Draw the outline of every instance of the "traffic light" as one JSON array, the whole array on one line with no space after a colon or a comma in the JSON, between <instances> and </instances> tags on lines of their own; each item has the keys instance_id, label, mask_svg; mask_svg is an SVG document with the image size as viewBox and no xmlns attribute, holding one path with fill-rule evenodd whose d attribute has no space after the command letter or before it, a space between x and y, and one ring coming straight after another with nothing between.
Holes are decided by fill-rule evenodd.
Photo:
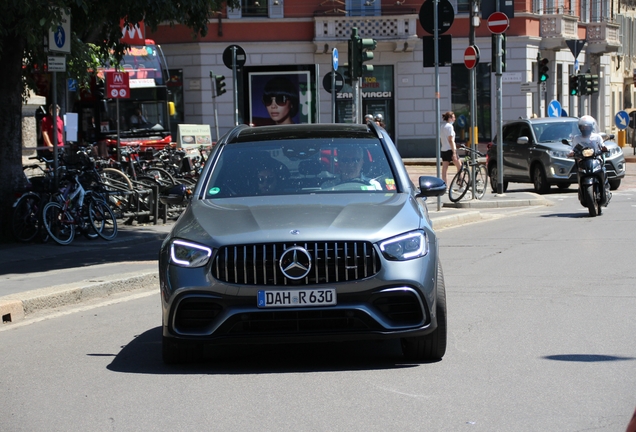
<instances>
[{"instance_id":1,"label":"traffic light","mask_svg":"<svg viewBox=\"0 0 636 432\"><path fill-rule=\"evenodd\" d=\"M587 90L587 86L586 75L582 74L578 74L577 76L578 80L578 91L579 95L586 95L588 94Z\"/></svg>"},{"instance_id":2,"label":"traffic light","mask_svg":"<svg viewBox=\"0 0 636 432\"><path fill-rule=\"evenodd\" d=\"M591 74L593 75L590 75L590 94L599 92L599 76L595 74Z\"/></svg>"},{"instance_id":3,"label":"traffic light","mask_svg":"<svg viewBox=\"0 0 636 432\"><path fill-rule=\"evenodd\" d=\"M579 76L577 75L569 75L569 92L570 96L579 96Z\"/></svg>"},{"instance_id":4,"label":"traffic light","mask_svg":"<svg viewBox=\"0 0 636 432\"><path fill-rule=\"evenodd\" d=\"M351 70L349 64L345 64L344 66L343 64L343 73L344 83L350 86L352 85L351 74Z\"/></svg>"},{"instance_id":5,"label":"traffic light","mask_svg":"<svg viewBox=\"0 0 636 432\"><path fill-rule=\"evenodd\" d=\"M585 85L585 93L583 94L590 95L593 93L593 86L592 75L590 74L585 74L584 76L583 74Z\"/></svg>"},{"instance_id":6,"label":"traffic light","mask_svg":"<svg viewBox=\"0 0 636 432\"><path fill-rule=\"evenodd\" d=\"M226 84L224 81L226 76L220 75L216 75L214 76L216 91L216 96L219 96L227 92L225 88Z\"/></svg>"},{"instance_id":7,"label":"traffic light","mask_svg":"<svg viewBox=\"0 0 636 432\"><path fill-rule=\"evenodd\" d=\"M371 51L376 48L377 42L373 39L368 38L364 39L359 37L358 34L357 28L353 27L351 37L348 43L348 57L350 74L352 79L356 80L364 75L373 71L373 65L364 64L364 62L371 60L375 57Z\"/></svg>"},{"instance_id":8,"label":"traffic light","mask_svg":"<svg viewBox=\"0 0 636 432\"><path fill-rule=\"evenodd\" d=\"M548 58L544 58L539 61L538 66L538 82L540 83L545 82L548 80L549 76L547 73L549 70L548 66L549 62Z\"/></svg>"}]
</instances>

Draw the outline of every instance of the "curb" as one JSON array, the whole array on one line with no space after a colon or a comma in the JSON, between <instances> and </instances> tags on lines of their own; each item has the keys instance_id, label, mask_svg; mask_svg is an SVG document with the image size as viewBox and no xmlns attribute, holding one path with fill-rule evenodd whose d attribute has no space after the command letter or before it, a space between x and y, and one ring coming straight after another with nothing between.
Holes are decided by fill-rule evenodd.
<instances>
[{"instance_id":1,"label":"curb","mask_svg":"<svg viewBox=\"0 0 636 432\"><path fill-rule=\"evenodd\" d=\"M107 297L113 294L147 288L158 287L159 283L157 271L143 273L135 272L104 278L100 280L87 280L70 284L39 289L18 294L14 294L0 297L0 314L3 324L19 322L29 315L41 310L51 309L68 305L76 304L93 299Z\"/></svg>"},{"instance_id":2,"label":"curb","mask_svg":"<svg viewBox=\"0 0 636 432\"><path fill-rule=\"evenodd\" d=\"M470 211L457 214L444 216L436 217L431 218L432 227L436 230L442 228L446 228L451 227L482 220L483 218L479 211Z\"/></svg>"}]
</instances>

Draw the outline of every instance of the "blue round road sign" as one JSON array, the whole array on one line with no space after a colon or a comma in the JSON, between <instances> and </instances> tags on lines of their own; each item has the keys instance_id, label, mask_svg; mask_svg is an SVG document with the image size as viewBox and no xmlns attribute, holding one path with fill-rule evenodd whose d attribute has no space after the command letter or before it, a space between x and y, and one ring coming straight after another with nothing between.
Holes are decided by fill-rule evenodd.
<instances>
[{"instance_id":1,"label":"blue round road sign","mask_svg":"<svg viewBox=\"0 0 636 432\"><path fill-rule=\"evenodd\" d=\"M618 129L623 130L627 128L630 122L630 118L628 113L626 111L622 110L616 114L615 119L615 123Z\"/></svg>"},{"instance_id":2,"label":"blue round road sign","mask_svg":"<svg viewBox=\"0 0 636 432\"><path fill-rule=\"evenodd\" d=\"M337 48L333 48L332 60L333 62L333 70L336 71L338 70L338 62L339 64L338 52Z\"/></svg>"},{"instance_id":3,"label":"blue round road sign","mask_svg":"<svg viewBox=\"0 0 636 432\"><path fill-rule=\"evenodd\" d=\"M562 108L560 103L558 100L555 100L551 101L548 107L548 116L551 117L561 117L561 112Z\"/></svg>"},{"instance_id":4,"label":"blue round road sign","mask_svg":"<svg viewBox=\"0 0 636 432\"><path fill-rule=\"evenodd\" d=\"M461 116L457 117L457 122L459 127L462 128L466 127L467 123L467 120L465 116L463 115L459 115Z\"/></svg>"}]
</instances>

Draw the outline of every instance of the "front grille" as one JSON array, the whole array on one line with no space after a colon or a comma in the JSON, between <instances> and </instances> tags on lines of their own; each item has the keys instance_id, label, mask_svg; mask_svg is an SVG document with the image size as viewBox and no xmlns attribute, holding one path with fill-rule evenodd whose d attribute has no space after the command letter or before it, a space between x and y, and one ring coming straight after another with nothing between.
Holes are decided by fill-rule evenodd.
<instances>
[{"instance_id":1,"label":"front grille","mask_svg":"<svg viewBox=\"0 0 636 432\"><path fill-rule=\"evenodd\" d=\"M174 326L178 331L183 333L204 331L208 327L223 308L222 306L213 299L200 297L193 297L191 298L186 298L179 302L174 321Z\"/></svg>"},{"instance_id":2,"label":"front grille","mask_svg":"<svg viewBox=\"0 0 636 432\"><path fill-rule=\"evenodd\" d=\"M368 242L349 242L335 242L289 243L282 243L228 246L218 250L213 261L212 274L216 279L230 283L250 285L308 285L360 280L375 275L380 269L380 259L373 245ZM293 246L300 246L305 248L311 257L311 270L307 276L299 280L291 280L284 276L279 265L279 261L284 251Z\"/></svg>"},{"instance_id":3,"label":"front grille","mask_svg":"<svg viewBox=\"0 0 636 432\"><path fill-rule=\"evenodd\" d=\"M246 313L236 315L227 320L218 330L216 334L225 334L237 336L241 335L288 334L306 334L326 332L345 333L366 330L382 330L381 326L365 313L358 310L306 310L304 311L269 311Z\"/></svg>"}]
</instances>

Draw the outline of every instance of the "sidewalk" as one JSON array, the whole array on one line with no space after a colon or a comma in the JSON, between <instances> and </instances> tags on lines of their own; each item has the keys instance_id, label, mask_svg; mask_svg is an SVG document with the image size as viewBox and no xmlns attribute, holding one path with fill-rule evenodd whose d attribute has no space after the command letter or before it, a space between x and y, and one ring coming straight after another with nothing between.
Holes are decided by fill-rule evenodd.
<instances>
[{"instance_id":1,"label":"sidewalk","mask_svg":"<svg viewBox=\"0 0 636 432\"><path fill-rule=\"evenodd\" d=\"M109 243L99 239L90 241L78 235L71 245L60 246L50 241L45 244L0 244L0 314L3 324L14 323L23 320L25 316L41 310L56 308L135 289L158 287L157 258L161 242L171 229L172 222L165 225L119 226L118 237ZM489 189L482 200L469 200L451 204L446 195L440 199L439 208L437 198L428 198L429 215L436 230L478 221L488 217L480 210L501 208L551 205L550 201L537 194L523 190L500 195L492 194ZM416 185L420 175L436 175L435 159L406 159L407 170Z\"/></svg>"}]
</instances>

